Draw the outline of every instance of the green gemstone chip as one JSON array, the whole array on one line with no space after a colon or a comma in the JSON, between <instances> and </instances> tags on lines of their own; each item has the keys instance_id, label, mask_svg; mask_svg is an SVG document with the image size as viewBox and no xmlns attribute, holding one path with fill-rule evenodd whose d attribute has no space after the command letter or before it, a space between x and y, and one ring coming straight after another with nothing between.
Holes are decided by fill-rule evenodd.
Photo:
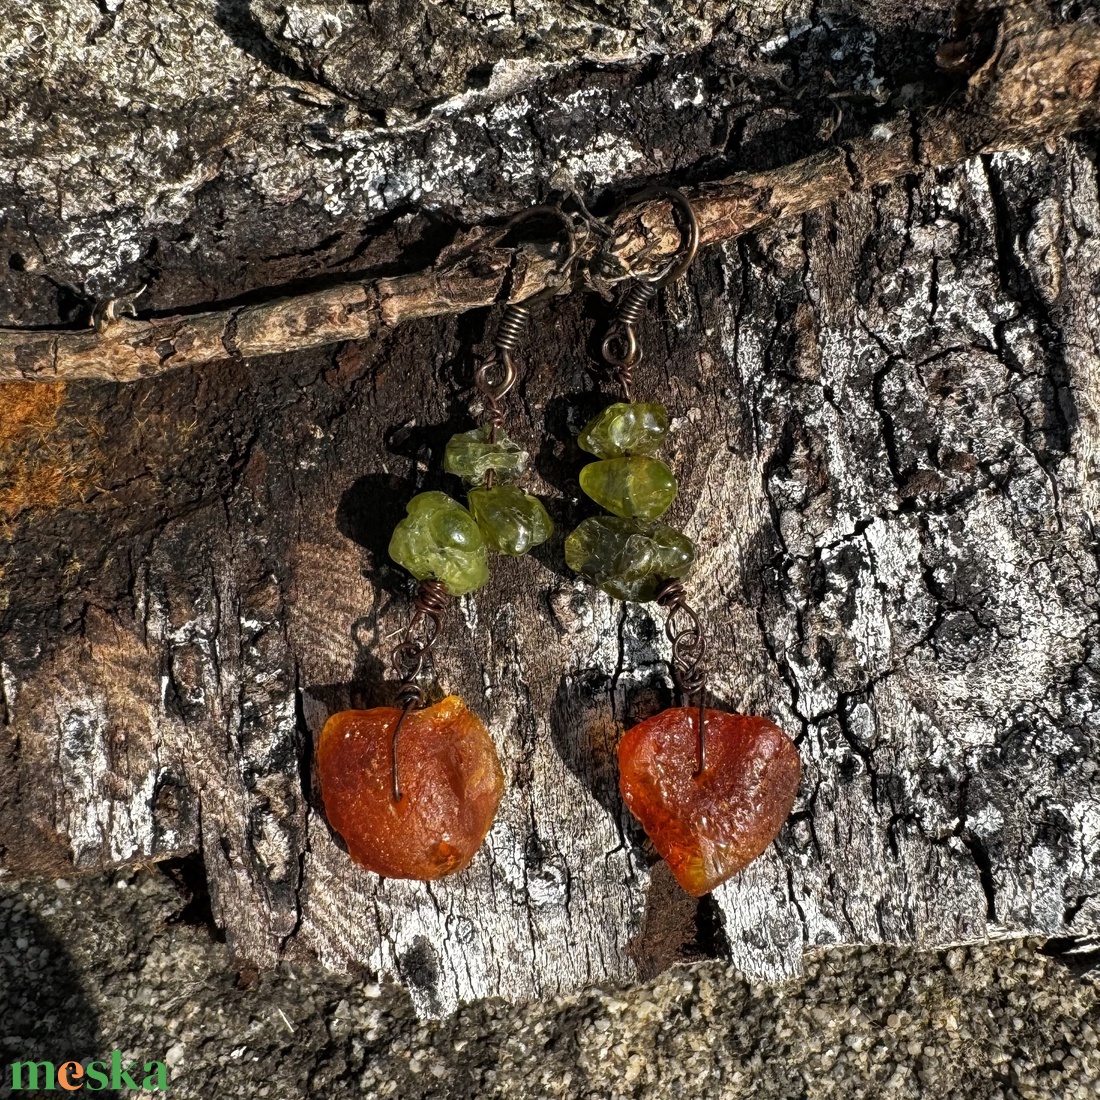
<instances>
[{"instance_id":1,"label":"green gemstone chip","mask_svg":"<svg viewBox=\"0 0 1100 1100\"><path fill-rule=\"evenodd\" d=\"M565 557L569 567L617 599L639 602L653 600L662 581L686 576L694 561L694 547L689 538L668 526L647 524L610 516L596 516L583 521L565 540Z\"/></svg>"},{"instance_id":2,"label":"green gemstone chip","mask_svg":"<svg viewBox=\"0 0 1100 1100\"><path fill-rule=\"evenodd\" d=\"M547 540L553 532L553 524L541 501L516 487L505 485L471 490L468 496L469 509L478 524L489 547L502 554L520 556Z\"/></svg>"},{"instance_id":3,"label":"green gemstone chip","mask_svg":"<svg viewBox=\"0 0 1100 1100\"><path fill-rule=\"evenodd\" d=\"M445 448L443 464L445 471L458 476L472 486L483 486L486 482L487 474L490 469L495 470L495 481L506 482L514 480L524 473L529 455L502 432L498 432L497 442L490 442L491 425L484 425L471 431L452 436Z\"/></svg>"},{"instance_id":4,"label":"green gemstone chip","mask_svg":"<svg viewBox=\"0 0 1100 1100\"><path fill-rule=\"evenodd\" d=\"M476 521L463 506L442 492L433 491L419 494L408 501L406 517L395 527L389 546L389 556L419 580L435 579L443 583L450 594L457 597L476 590L487 582L489 574L486 542Z\"/></svg>"},{"instance_id":5,"label":"green gemstone chip","mask_svg":"<svg viewBox=\"0 0 1100 1100\"><path fill-rule=\"evenodd\" d=\"M587 423L580 433L578 442L581 449L605 459L636 455L654 455L662 445L668 432L669 422L667 410L659 403L620 403L611 405Z\"/></svg>"},{"instance_id":6,"label":"green gemstone chip","mask_svg":"<svg viewBox=\"0 0 1100 1100\"><path fill-rule=\"evenodd\" d=\"M602 460L588 464L580 472L580 483L582 490L599 505L621 518L655 520L666 511L673 501L677 492L676 480L670 468L660 460L644 456L633 456Z\"/></svg>"}]
</instances>

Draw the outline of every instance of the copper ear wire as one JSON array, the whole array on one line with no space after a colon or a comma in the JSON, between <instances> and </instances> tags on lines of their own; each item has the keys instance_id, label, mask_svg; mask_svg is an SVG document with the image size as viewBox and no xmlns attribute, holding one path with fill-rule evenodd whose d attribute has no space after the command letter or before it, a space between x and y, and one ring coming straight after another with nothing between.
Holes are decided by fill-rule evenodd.
<instances>
[{"instance_id":1,"label":"copper ear wire","mask_svg":"<svg viewBox=\"0 0 1100 1100\"><path fill-rule=\"evenodd\" d=\"M682 191L666 186L654 186L643 190L622 203L611 215L612 222L623 211L656 199L666 199L683 215L680 251L659 274L646 278L638 277L621 301L601 346L602 358L617 371L617 378L626 401L631 401L633 392L633 369L641 359L641 352L637 342L635 327L649 301L653 299L661 288L683 275L695 258L699 245L699 227L692 205Z\"/></svg>"},{"instance_id":2,"label":"copper ear wire","mask_svg":"<svg viewBox=\"0 0 1100 1100\"><path fill-rule=\"evenodd\" d=\"M502 238L516 226L527 220L548 215L556 217L565 230L563 237L568 245L567 255L559 266L560 278L549 287L520 302L510 303L505 307L494 342L494 349L479 366L475 374L475 386L486 402L491 429L490 440L494 443L503 424L503 412L500 403L515 385L518 377L511 355L518 345L530 322L532 306L557 294L567 281L577 254L576 238L572 220L558 206L542 205L523 210L503 226ZM492 471L488 485L492 484Z\"/></svg>"}]
</instances>

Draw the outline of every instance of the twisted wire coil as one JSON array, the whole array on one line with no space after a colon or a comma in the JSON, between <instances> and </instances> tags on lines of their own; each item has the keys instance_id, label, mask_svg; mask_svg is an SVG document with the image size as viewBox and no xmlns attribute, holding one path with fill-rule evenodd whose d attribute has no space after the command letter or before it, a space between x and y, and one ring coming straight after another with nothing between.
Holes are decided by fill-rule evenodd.
<instances>
[{"instance_id":1,"label":"twisted wire coil","mask_svg":"<svg viewBox=\"0 0 1100 1100\"><path fill-rule=\"evenodd\" d=\"M696 763L695 778L701 776L706 767L706 719L705 708L707 675L705 664L707 644L699 614L689 605L682 582L674 579L666 581L657 592L656 601L667 613L665 631L672 647L671 663L674 681L685 699L698 695Z\"/></svg>"},{"instance_id":2,"label":"twisted wire coil","mask_svg":"<svg viewBox=\"0 0 1100 1100\"><path fill-rule=\"evenodd\" d=\"M428 579L420 582L414 602L414 613L401 640L394 648L391 655L391 666L401 680L397 693L397 700L402 706L402 711L395 725L391 740L391 756L393 801L398 802L402 798L398 759L398 745L399 735L409 712L424 706L424 691L417 682L440 631L442 614L447 608L450 597L444 584L438 580Z\"/></svg>"}]
</instances>

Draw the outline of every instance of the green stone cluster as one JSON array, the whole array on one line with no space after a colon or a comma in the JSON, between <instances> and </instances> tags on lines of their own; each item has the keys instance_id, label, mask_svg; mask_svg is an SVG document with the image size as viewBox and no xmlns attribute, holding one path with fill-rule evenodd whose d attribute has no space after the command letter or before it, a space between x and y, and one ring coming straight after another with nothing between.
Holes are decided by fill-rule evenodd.
<instances>
[{"instance_id":1,"label":"green stone cluster","mask_svg":"<svg viewBox=\"0 0 1100 1100\"><path fill-rule=\"evenodd\" d=\"M501 432L494 442L490 425L452 436L445 449L443 468L469 484L468 509L443 492L421 492L407 504L407 515L396 527L389 546L390 557L419 580L434 579L443 583L450 594L457 597L479 589L488 579L488 550L511 556L521 556L550 537L554 526L541 501L510 483L524 473L529 455ZM493 473L492 486L488 485L490 469Z\"/></svg>"},{"instance_id":2,"label":"green stone cluster","mask_svg":"<svg viewBox=\"0 0 1100 1100\"><path fill-rule=\"evenodd\" d=\"M654 456L666 437L669 425L666 408L656 403L617 403L604 410L583 428L578 441L581 448L600 459L583 467L579 480L584 493L613 515L592 517L582 522L565 540L565 559L571 568L615 598L631 601L652 600L665 580L686 576L695 560L692 542L677 530L656 522L667 510L677 494L677 484L670 468Z\"/></svg>"}]
</instances>

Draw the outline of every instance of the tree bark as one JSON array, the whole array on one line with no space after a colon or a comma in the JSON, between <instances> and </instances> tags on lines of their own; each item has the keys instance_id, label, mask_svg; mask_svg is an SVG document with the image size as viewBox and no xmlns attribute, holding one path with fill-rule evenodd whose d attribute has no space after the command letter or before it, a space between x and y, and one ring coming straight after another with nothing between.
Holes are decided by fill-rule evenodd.
<instances>
[{"instance_id":1,"label":"tree bark","mask_svg":"<svg viewBox=\"0 0 1100 1100\"><path fill-rule=\"evenodd\" d=\"M1095 133L1045 147L990 153L864 187L714 246L644 316L636 391L670 405L680 497L671 518L699 547L690 589L710 624L713 692L725 707L771 715L799 742L805 781L792 821L762 859L698 906L675 891L618 799L613 747L621 728L671 702L659 611L617 604L578 582L563 565L560 540L585 513L574 432L611 392L591 353L610 307L576 293L542 306L519 356L524 378L508 406L510 432L534 452L535 483L557 522L556 539L524 561L496 560L490 585L449 615L436 654L437 679L486 716L509 781L497 826L467 873L432 885L380 880L352 866L325 821L310 768L313 738L332 709L390 701L382 661L410 611L408 579L385 559L389 533L414 491L449 486L439 463L448 436L469 426L473 357L488 346L496 313L484 309L371 328L354 341L185 366L122 385L96 377L0 385L3 767L0 771L0 853L8 873L36 875L201 852L216 916L240 957L262 965L307 953L400 979L426 1014L487 994L522 999L648 973L685 954L719 951L763 979L796 972L804 947L863 942L948 943L1014 933L1073 934L1098 930L1097 562L1100 212ZM944 60L988 61L1002 12L982 12L960 29L947 9L870 4L864 14L736 9L727 23L705 5L677 5L676 34L620 5L613 46L580 16L533 47L515 45L541 6L512 4L517 37L409 24L409 41L435 41L436 68L390 71L366 90L323 63L371 39L373 15L304 5L278 22L275 4L28 7L1 35L22 45L6 110L2 304L9 327L81 323L92 302L144 283L154 316L349 275L385 279L424 270L455 236L442 217L469 225L509 214L568 177L584 193L658 180L691 185L802 162L908 111L951 100ZM571 59L570 33L601 44L596 66ZM93 119L74 57L106 96Z\"/></svg>"},{"instance_id":2,"label":"tree bark","mask_svg":"<svg viewBox=\"0 0 1100 1100\"><path fill-rule=\"evenodd\" d=\"M681 233L667 201L653 200L623 210L601 237L578 215L561 215L570 226L571 254L529 242L506 248L504 242L513 223L471 231L449 247L428 270L395 277L349 282L270 302L193 316L131 321L117 309L133 314L135 294L93 310L94 331L0 330L0 380L52 381L91 378L125 381L218 360L255 357L368 337L384 325L487 307L502 298L514 302L595 285L606 292L608 270L618 279L657 271L674 260L681 247ZM967 56L970 75L963 107L940 104L921 113L903 112L877 124L871 133L775 169L738 174L688 191L702 246L729 241L779 219L803 215L851 194L931 169L946 168L967 157L1011 150L1041 141L1050 144L1069 133L1096 124L1100 110L1100 29L1087 22L1052 27L1043 10L1022 4L1008 10L997 29L990 55Z\"/></svg>"}]
</instances>

